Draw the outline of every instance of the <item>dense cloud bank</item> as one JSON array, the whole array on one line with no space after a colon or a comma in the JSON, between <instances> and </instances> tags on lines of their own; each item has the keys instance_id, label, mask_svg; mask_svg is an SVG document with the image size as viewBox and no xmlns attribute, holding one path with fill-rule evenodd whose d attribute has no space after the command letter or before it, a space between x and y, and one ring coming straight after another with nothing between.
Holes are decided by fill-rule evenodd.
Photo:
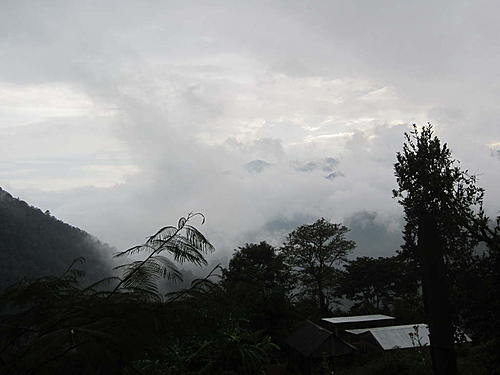
<instances>
[{"instance_id":1,"label":"dense cloud bank","mask_svg":"<svg viewBox=\"0 0 500 375\"><path fill-rule=\"evenodd\" d=\"M191 209L207 214L207 224L200 228L218 247L214 259L226 257L235 247L249 241L268 240L276 244L295 226L323 217L350 225L360 255L388 255L399 246L401 210L390 194L395 185L392 167L410 124L434 122L438 136L447 141L464 168L479 175L479 184L487 189L486 205L491 215L499 212L499 147L500 142L497 68L500 62L499 26L495 18L499 6L493 2L422 2L403 5L399 2L351 2L307 3L295 1L194 3L148 2L53 2L49 4L15 1L0 4L0 50L5 58L0 61L0 181L9 191L121 248L141 242L158 227L174 222Z\"/></svg>"}]
</instances>

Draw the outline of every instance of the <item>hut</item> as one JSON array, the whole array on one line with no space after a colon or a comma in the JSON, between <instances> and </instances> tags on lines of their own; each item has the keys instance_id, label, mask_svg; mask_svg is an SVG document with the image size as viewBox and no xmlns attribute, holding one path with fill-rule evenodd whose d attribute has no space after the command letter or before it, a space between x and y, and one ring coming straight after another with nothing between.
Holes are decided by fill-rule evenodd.
<instances>
[{"instance_id":1,"label":"hut","mask_svg":"<svg viewBox=\"0 0 500 375\"><path fill-rule=\"evenodd\" d=\"M334 363L334 357L344 356L355 352L356 348L342 339L336 336L333 332L310 321L306 321L291 334L286 340L289 350L289 362L300 370L304 374L313 374L327 362L331 368Z\"/></svg>"}]
</instances>

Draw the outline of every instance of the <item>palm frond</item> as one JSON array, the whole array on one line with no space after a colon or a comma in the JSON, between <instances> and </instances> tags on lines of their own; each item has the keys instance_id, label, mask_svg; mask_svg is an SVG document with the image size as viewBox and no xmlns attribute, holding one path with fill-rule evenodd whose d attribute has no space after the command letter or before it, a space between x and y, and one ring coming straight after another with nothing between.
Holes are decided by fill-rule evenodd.
<instances>
[{"instance_id":1,"label":"palm frond","mask_svg":"<svg viewBox=\"0 0 500 375\"><path fill-rule=\"evenodd\" d=\"M103 284L109 283L113 281L121 281L120 277L112 276L111 277L107 277L99 280L91 284L82 290L84 292L92 291L94 292L96 291L95 288Z\"/></svg>"},{"instance_id":2,"label":"palm frond","mask_svg":"<svg viewBox=\"0 0 500 375\"><path fill-rule=\"evenodd\" d=\"M161 302L162 298L158 291L153 289L150 287L141 287L136 286L128 288L127 289L129 297L131 296L136 298L138 300L152 302Z\"/></svg>"},{"instance_id":3,"label":"palm frond","mask_svg":"<svg viewBox=\"0 0 500 375\"><path fill-rule=\"evenodd\" d=\"M157 231L156 233L149 237L146 243L151 243L156 240L163 240L163 241L167 240L173 236L175 236L176 233L179 229L173 226L165 226Z\"/></svg>"},{"instance_id":4,"label":"palm frond","mask_svg":"<svg viewBox=\"0 0 500 375\"><path fill-rule=\"evenodd\" d=\"M159 276L151 265L145 263L141 266L139 265L143 262L133 262L125 268L124 275L124 279L123 286L125 289L134 290L140 289L153 294L158 293L157 281L159 278Z\"/></svg>"},{"instance_id":5,"label":"palm frond","mask_svg":"<svg viewBox=\"0 0 500 375\"><path fill-rule=\"evenodd\" d=\"M64 277L68 273L73 270L73 266L77 263L84 264L86 261L86 259L82 256L75 258L70 265L65 271L63 274Z\"/></svg>"},{"instance_id":6,"label":"palm frond","mask_svg":"<svg viewBox=\"0 0 500 375\"><path fill-rule=\"evenodd\" d=\"M129 256L138 254L142 252L147 251L153 252L157 250L156 249L146 244L142 244L144 245L137 245L126 250L113 254L113 257L117 258L118 257Z\"/></svg>"},{"instance_id":7,"label":"palm frond","mask_svg":"<svg viewBox=\"0 0 500 375\"><path fill-rule=\"evenodd\" d=\"M175 261L181 264L188 262L201 266L207 264L203 253L194 245L181 236L179 236L169 243L165 244L162 250L167 250L173 257Z\"/></svg>"},{"instance_id":8,"label":"palm frond","mask_svg":"<svg viewBox=\"0 0 500 375\"><path fill-rule=\"evenodd\" d=\"M182 281L182 274L172 261L165 257L160 255L150 258L155 261L158 267L157 271L163 278L167 278L169 280L178 281Z\"/></svg>"},{"instance_id":9,"label":"palm frond","mask_svg":"<svg viewBox=\"0 0 500 375\"><path fill-rule=\"evenodd\" d=\"M182 217L181 217L178 222L177 229L181 229L186 224L187 220L186 218Z\"/></svg>"},{"instance_id":10,"label":"palm frond","mask_svg":"<svg viewBox=\"0 0 500 375\"><path fill-rule=\"evenodd\" d=\"M221 279L223 274L219 273L215 273L217 270L222 272L223 271L223 267L219 264L217 264L209 273L208 275L203 278L194 279L191 284L191 288L199 288L206 289L206 286L213 287L220 285L218 283L211 280L213 278L217 279Z\"/></svg>"},{"instance_id":11,"label":"palm frond","mask_svg":"<svg viewBox=\"0 0 500 375\"><path fill-rule=\"evenodd\" d=\"M67 271L66 271L63 277L68 279L75 280L75 281L80 278L84 277L86 274L86 272L82 270L76 269L71 269Z\"/></svg>"},{"instance_id":12,"label":"palm frond","mask_svg":"<svg viewBox=\"0 0 500 375\"><path fill-rule=\"evenodd\" d=\"M131 263L117 266L115 269L123 269L123 288L131 290L143 290L153 294L158 294L158 288L157 284L160 279L163 278L174 281L182 281L182 274L171 260L163 256L158 255L150 257L146 262L142 261L135 261Z\"/></svg>"},{"instance_id":13,"label":"palm frond","mask_svg":"<svg viewBox=\"0 0 500 375\"><path fill-rule=\"evenodd\" d=\"M172 292L166 294L167 300L168 302L172 302L184 298L190 298L199 295L208 293L216 288L220 287L220 284L211 280L211 278L220 278L222 275L214 273L217 270L222 270L222 268L219 264L214 267L206 277L200 279L196 279L192 281L190 288Z\"/></svg>"},{"instance_id":14,"label":"palm frond","mask_svg":"<svg viewBox=\"0 0 500 375\"><path fill-rule=\"evenodd\" d=\"M214 248L212 244L207 240L203 234L194 227L190 225L184 225L184 229L186 233L186 239L200 249L205 253L213 252Z\"/></svg>"},{"instance_id":15,"label":"palm frond","mask_svg":"<svg viewBox=\"0 0 500 375\"><path fill-rule=\"evenodd\" d=\"M109 298L122 286L126 289L136 288L140 287L157 294L157 283L161 277L171 280L182 280L182 275L173 262L161 253L170 254L175 262L182 264L188 262L201 266L207 264L204 255L215 250L213 246L195 227L187 224L189 220L196 216L202 216L202 224L206 218L200 213L190 213L186 216L179 219L177 226L166 226L161 228L154 234L148 238L145 244L135 246L114 255L118 257L138 254L144 251L150 252L144 261L136 261L114 268L123 270L123 277L110 294Z\"/></svg>"}]
</instances>

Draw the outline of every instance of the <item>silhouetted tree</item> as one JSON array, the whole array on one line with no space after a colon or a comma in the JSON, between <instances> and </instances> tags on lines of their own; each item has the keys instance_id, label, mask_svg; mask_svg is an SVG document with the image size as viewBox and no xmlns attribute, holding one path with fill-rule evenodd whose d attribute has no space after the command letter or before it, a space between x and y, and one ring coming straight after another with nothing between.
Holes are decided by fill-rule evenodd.
<instances>
[{"instance_id":1,"label":"silhouetted tree","mask_svg":"<svg viewBox=\"0 0 500 375\"><path fill-rule=\"evenodd\" d=\"M282 251L285 261L292 269L304 291L316 297L318 302L321 315L328 315L330 302L328 292L333 286L338 273L335 267L346 261L347 254L355 247L355 242L344 238L349 229L341 224L331 223L322 218L310 225L302 225L289 234L283 246Z\"/></svg>"},{"instance_id":2,"label":"silhouetted tree","mask_svg":"<svg viewBox=\"0 0 500 375\"><path fill-rule=\"evenodd\" d=\"M482 343L481 351L484 355L483 364L491 374L500 374L500 317L498 313L500 309L500 217L496 218L496 223L492 223L486 216L481 217L482 223L479 227L478 237L486 245L481 247L481 251L476 255L472 264L457 275L456 280L454 302L461 307L460 317L465 327L472 336L473 341Z\"/></svg>"},{"instance_id":3,"label":"silhouetted tree","mask_svg":"<svg viewBox=\"0 0 500 375\"><path fill-rule=\"evenodd\" d=\"M234 310L240 312L240 316L247 318L253 329L263 330L268 334L276 334L280 328L280 323L286 323L286 315L289 310L289 293L293 287L293 279L289 268L283 261L283 254L277 254L276 249L265 241L258 244L247 244L237 249L223 273L222 284L228 294L229 299L235 304Z\"/></svg>"},{"instance_id":4,"label":"silhouetted tree","mask_svg":"<svg viewBox=\"0 0 500 375\"><path fill-rule=\"evenodd\" d=\"M405 133L406 139L402 152L398 152L395 173L399 187L393 191L394 195L404 207L405 220L403 253L416 260L420 264L425 309L431 336L431 350L434 372L438 374L457 374L454 345L454 315L450 301L447 272L453 265L469 259L478 240L469 229L475 225L477 217L475 206L481 208L483 190L475 186L476 179L460 169L446 144L441 145L440 140L433 135L432 125L428 124L419 132L415 124L410 134ZM448 269L445 263L446 258Z\"/></svg>"},{"instance_id":5,"label":"silhouetted tree","mask_svg":"<svg viewBox=\"0 0 500 375\"><path fill-rule=\"evenodd\" d=\"M365 313L374 313L382 311L389 312L393 309L396 300L405 298L416 295L418 286L415 280L414 269L410 263L404 261L398 256L391 257L381 257L377 258L367 257L359 257L346 263L340 282L338 293L356 302L352 310Z\"/></svg>"}]
</instances>

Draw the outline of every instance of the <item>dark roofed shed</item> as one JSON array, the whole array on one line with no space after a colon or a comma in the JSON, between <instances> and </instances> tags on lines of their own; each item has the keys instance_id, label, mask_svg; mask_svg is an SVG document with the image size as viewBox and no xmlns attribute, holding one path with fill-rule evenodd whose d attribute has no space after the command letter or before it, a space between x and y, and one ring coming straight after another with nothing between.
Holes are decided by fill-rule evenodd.
<instances>
[{"instance_id":1,"label":"dark roofed shed","mask_svg":"<svg viewBox=\"0 0 500 375\"><path fill-rule=\"evenodd\" d=\"M322 360L326 359L332 361L334 357L350 354L356 351L356 348L343 340L337 337L330 331L310 321L306 321L287 338L286 342L290 349L291 359L297 363L305 373L309 373L313 367L318 366Z\"/></svg>"}]
</instances>

